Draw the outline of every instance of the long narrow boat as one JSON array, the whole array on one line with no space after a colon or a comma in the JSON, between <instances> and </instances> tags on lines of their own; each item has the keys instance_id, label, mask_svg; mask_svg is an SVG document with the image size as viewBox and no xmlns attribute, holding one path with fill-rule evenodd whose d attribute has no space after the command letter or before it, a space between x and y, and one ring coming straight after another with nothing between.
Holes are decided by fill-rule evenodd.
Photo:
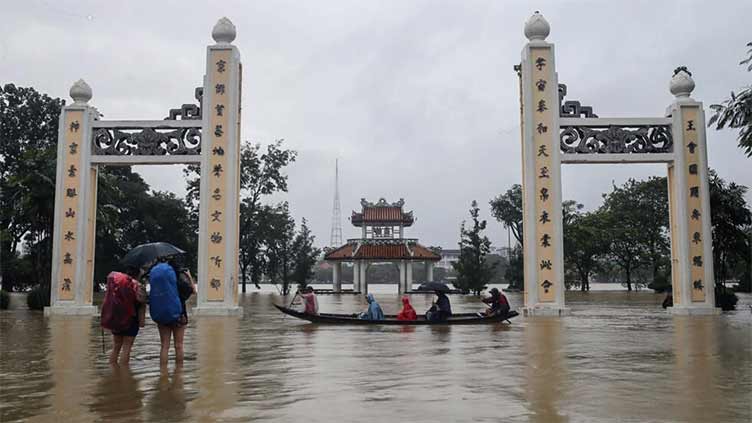
<instances>
[{"instance_id":1,"label":"long narrow boat","mask_svg":"<svg viewBox=\"0 0 752 423\"><path fill-rule=\"evenodd\" d=\"M511 311L506 315L499 315L487 317L481 317L474 313L470 313L454 314L452 317L445 321L438 322L425 320L425 316L418 316L418 319L413 321L405 321L397 320L395 315L386 315L384 320L373 321L358 318L356 314L343 314L321 313L318 315L312 315L275 304L273 305L284 314L314 323L329 324L372 325L461 325L488 324L504 322L519 315L516 311Z\"/></svg>"}]
</instances>

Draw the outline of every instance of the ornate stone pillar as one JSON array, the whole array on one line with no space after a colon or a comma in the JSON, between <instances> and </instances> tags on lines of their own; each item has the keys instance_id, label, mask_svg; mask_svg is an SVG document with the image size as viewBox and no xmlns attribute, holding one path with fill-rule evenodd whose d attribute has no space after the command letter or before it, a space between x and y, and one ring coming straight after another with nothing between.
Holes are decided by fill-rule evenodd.
<instances>
[{"instance_id":1,"label":"ornate stone pillar","mask_svg":"<svg viewBox=\"0 0 752 423\"><path fill-rule=\"evenodd\" d=\"M97 115L97 110L87 104L92 96L92 90L85 81L79 80L70 88L70 95L74 102L62 110L59 122L52 262L51 287L51 305L45 309L45 315L57 314L95 315L98 309L92 305L94 223L96 219L96 170L92 171L90 156L91 152L90 144L92 123Z\"/></svg>"},{"instance_id":2,"label":"ornate stone pillar","mask_svg":"<svg viewBox=\"0 0 752 423\"><path fill-rule=\"evenodd\" d=\"M242 65L238 48L231 44L236 35L235 26L226 18L221 18L211 32L216 44L207 47L207 67L204 83L202 111L202 148L199 222L198 301L195 313L201 315L241 314L237 299L239 267L238 263L239 223L240 129Z\"/></svg>"},{"instance_id":3,"label":"ornate stone pillar","mask_svg":"<svg viewBox=\"0 0 752 423\"><path fill-rule=\"evenodd\" d=\"M550 26L540 13L536 12L525 24L524 32L529 41L523 49L521 64L523 115L523 189L525 312L529 314L560 315L567 311L564 304L564 287L560 166L558 78L555 69L554 45L545 41L550 31Z\"/></svg>"},{"instance_id":4,"label":"ornate stone pillar","mask_svg":"<svg viewBox=\"0 0 752 423\"><path fill-rule=\"evenodd\" d=\"M715 307L712 245L711 217L705 129L705 119L702 103L694 100L690 96L695 84L686 68L677 68L670 84L670 90L675 96L675 101L668 107L667 115L673 119L673 131L675 154L675 161L669 165L668 173L672 258L672 284L674 305L671 310L673 314L718 314L721 310Z\"/></svg>"}]
</instances>

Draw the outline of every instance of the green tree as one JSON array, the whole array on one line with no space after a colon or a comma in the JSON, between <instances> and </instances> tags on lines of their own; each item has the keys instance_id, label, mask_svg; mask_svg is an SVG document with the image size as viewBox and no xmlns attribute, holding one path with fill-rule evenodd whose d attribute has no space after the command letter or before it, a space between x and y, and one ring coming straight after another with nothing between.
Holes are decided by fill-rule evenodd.
<instances>
[{"instance_id":1,"label":"green tree","mask_svg":"<svg viewBox=\"0 0 752 423\"><path fill-rule=\"evenodd\" d=\"M246 292L246 284L250 281L258 287L266 260L265 256L259 253L265 249L264 243L269 240L268 235L273 235L264 224L271 217L272 209L264 205L264 199L276 193L287 192L288 188L286 175L283 170L297 159L297 151L284 148L284 140L278 139L263 151L260 144L245 143L242 147L240 160L241 164L240 181L241 190L239 259L241 292ZM200 168L196 166L188 166L184 172L188 177L187 184L187 198L192 210L192 217L196 223L198 219L198 207L200 183Z\"/></svg>"},{"instance_id":2,"label":"green tree","mask_svg":"<svg viewBox=\"0 0 752 423\"><path fill-rule=\"evenodd\" d=\"M314 267L318 260L322 250L313 246L315 239L307 225L307 220L303 218L300 228L293 241L293 249L295 257L294 262L294 267L292 277L293 281L297 283L299 288L305 288L310 280L314 277Z\"/></svg>"},{"instance_id":3,"label":"green tree","mask_svg":"<svg viewBox=\"0 0 752 423\"><path fill-rule=\"evenodd\" d=\"M59 115L65 101L37 92L34 88L17 87L13 83L0 87L0 256L2 260L2 288L10 292L14 285L49 284L51 268L51 240L54 218L54 195L56 172L56 152ZM16 260L29 260L28 273L15 271ZM22 257L16 253L22 248L28 257Z\"/></svg>"},{"instance_id":4,"label":"green tree","mask_svg":"<svg viewBox=\"0 0 752 423\"><path fill-rule=\"evenodd\" d=\"M482 232L486 227L486 220L479 220L479 209L476 200L471 203L470 215L472 219L472 228L467 230L464 220L461 226L460 255L459 260L451 264L457 273L457 280L453 283L456 288L464 292L472 292L477 295L484 289L494 276L494 266L489 263L486 257L490 252L491 242Z\"/></svg>"},{"instance_id":5,"label":"green tree","mask_svg":"<svg viewBox=\"0 0 752 423\"><path fill-rule=\"evenodd\" d=\"M730 98L719 104L714 104L710 106L714 113L708 123L708 126L715 124L717 131L726 127L739 129L738 144L739 148L743 149L745 153L748 157L752 157L752 86L745 86L737 93L731 92ZM747 53L748 57L739 63L741 65L747 65L747 71L752 71L752 41L746 45L749 49Z\"/></svg>"},{"instance_id":6,"label":"green tree","mask_svg":"<svg viewBox=\"0 0 752 423\"><path fill-rule=\"evenodd\" d=\"M289 294L294 271L296 258L293 243L295 236L295 223L289 212L289 207L287 203L283 203L275 208L274 212L270 216L267 229L269 233L265 247L266 265L265 273L271 283L282 287L281 292L285 295Z\"/></svg>"},{"instance_id":7,"label":"green tree","mask_svg":"<svg viewBox=\"0 0 752 423\"><path fill-rule=\"evenodd\" d=\"M495 197L490 203L492 215L505 226L510 228L515 238L520 245L523 245L523 221L522 188L520 184L515 184L502 195Z\"/></svg>"},{"instance_id":8,"label":"green tree","mask_svg":"<svg viewBox=\"0 0 752 423\"><path fill-rule=\"evenodd\" d=\"M515 184L503 194L499 195L490 201L491 211L492 215L504 226L510 229L520 248L515 247L509 261L508 266L504 271L504 278L512 289L524 290L524 262L522 244L523 246L523 223L522 188L520 184Z\"/></svg>"},{"instance_id":9,"label":"green tree","mask_svg":"<svg viewBox=\"0 0 752 423\"><path fill-rule=\"evenodd\" d=\"M654 281L670 269L662 269L661 265L667 263L668 240L667 235L668 221L667 186L664 178L652 178L646 181L629 180L620 187L614 186L612 192L604 195L604 205L599 209L607 229L610 258L624 271L626 288L631 292L633 279L636 270L643 266L651 266Z\"/></svg>"},{"instance_id":10,"label":"green tree","mask_svg":"<svg viewBox=\"0 0 752 423\"><path fill-rule=\"evenodd\" d=\"M585 213L573 213L565 222L563 229L564 233L564 258L565 268L570 272L576 275L579 280L579 286L582 291L589 291L590 276L599 268L600 260L608 249L608 245L606 233L608 229L604 224L604 220L600 211Z\"/></svg>"},{"instance_id":11,"label":"green tree","mask_svg":"<svg viewBox=\"0 0 752 423\"><path fill-rule=\"evenodd\" d=\"M750 239L747 232L752 224L752 215L744 197L747 192L748 187L731 182L727 183L712 169L709 174L709 183L713 245L713 263L716 283L724 284L730 278L745 278L745 270L749 268L750 254Z\"/></svg>"}]
</instances>

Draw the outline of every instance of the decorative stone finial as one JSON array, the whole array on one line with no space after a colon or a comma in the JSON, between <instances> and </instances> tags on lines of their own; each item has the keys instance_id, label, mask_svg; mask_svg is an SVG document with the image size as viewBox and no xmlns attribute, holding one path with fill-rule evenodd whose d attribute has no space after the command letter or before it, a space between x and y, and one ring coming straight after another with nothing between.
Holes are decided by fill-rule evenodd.
<instances>
[{"instance_id":1,"label":"decorative stone finial","mask_svg":"<svg viewBox=\"0 0 752 423\"><path fill-rule=\"evenodd\" d=\"M695 83L691 76L691 74L684 65L674 70L674 74L670 82L670 92L678 98L688 98L695 87Z\"/></svg>"},{"instance_id":2,"label":"decorative stone finial","mask_svg":"<svg viewBox=\"0 0 752 423\"><path fill-rule=\"evenodd\" d=\"M526 22L524 28L524 35L531 41L544 41L550 32L550 25L539 11L536 11Z\"/></svg>"},{"instance_id":3,"label":"decorative stone finial","mask_svg":"<svg viewBox=\"0 0 752 423\"><path fill-rule=\"evenodd\" d=\"M82 79L80 79L74 83L70 89L69 93L70 97L74 100L74 105L85 105L92 97L92 88Z\"/></svg>"},{"instance_id":4,"label":"decorative stone finial","mask_svg":"<svg viewBox=\"0 0 752 423\"><path fill-rule=\"evenodd\" d=\"M236 27L227 17L223 17L218 20L214 27L212 31L212 36L215 41L219 44L230 44L236 37Z\"/></svg>"}]
</instances>

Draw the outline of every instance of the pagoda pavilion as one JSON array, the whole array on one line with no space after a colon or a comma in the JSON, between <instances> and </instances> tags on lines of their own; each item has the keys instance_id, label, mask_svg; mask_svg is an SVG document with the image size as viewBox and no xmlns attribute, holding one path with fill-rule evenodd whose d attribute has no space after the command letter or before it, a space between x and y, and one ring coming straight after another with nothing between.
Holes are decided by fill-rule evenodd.
<instances>
[{"instance_id":1,"label":"pagoda pavilion","mask_svg":"<svg viewBox=\"0 0 752 423\"><path fill-rule=\"evenodd\" d=\"M404 200L402 199L395 203L389 203L383 198L374 203L361 199L362 212L353 211L350 220L353 225L362 229L361 238L348 239L346 244L327 253L324 259L333 266L333 290L341 293L342 262L350 262L353 266L353 291L364 293L368 293L367 270L372 263L392 262L399 267L399 294L412 290L413 280L413 262L425 263L427 281L433 281L433 267L442 257L419 244L417 239L404 238L404 228L412 226L415 220L412 212L403 212Z\"/></svg>"}]
</instances>

